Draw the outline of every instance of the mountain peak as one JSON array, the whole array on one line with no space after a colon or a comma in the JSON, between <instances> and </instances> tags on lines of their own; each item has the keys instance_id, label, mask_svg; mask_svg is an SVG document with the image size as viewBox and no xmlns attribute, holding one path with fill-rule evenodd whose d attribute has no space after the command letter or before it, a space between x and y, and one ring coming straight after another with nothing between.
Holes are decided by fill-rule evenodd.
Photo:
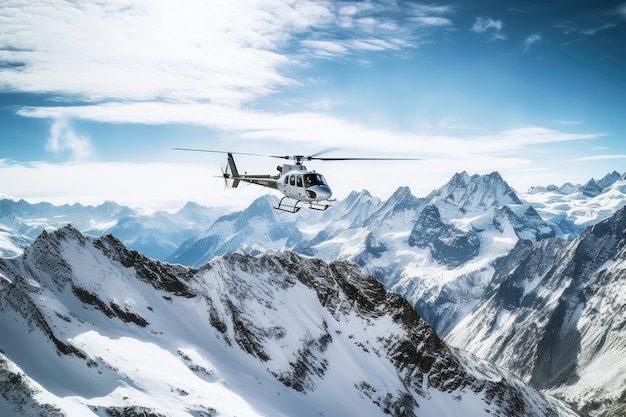
<instances>
[{"instance_id":1,"label":"mountain peak","mask_svg":"<svg viewBox=\"0 0 626 417\"><path fill-rule=\"evenodd\" d=\"M408 186L400 186L394 193L366 220L365 225L375 225L396 215L401 215L405 217L408 214L410 218L407 220L413 221L415 217L409 214L422 208L424 204L424 200L416 197L412 194Z\"/></svg>"},{"instance_id":2,"label":"mountain peak","mask_svg":"<svg viewBox=\"0 0 626 417\"><path fill-rule=\"evenodd\" d=\"M621 174L614 170L614 171L606 175L601 179L597 181L598 186L599 186L604 189L608 188L609 187L621 179Z\"/></svg>"},{"instance_id":3,"label":"mountain peak","mask_svg":"<svg viewBox=\"0 0 626 417\"><path fill-rule=\"evenodd\" d=\"M454 175L448 183L439 189L432 192L428 197L429 199L443 202L457 207L464 213L478 209L483 210L492 207L500 207L507 204L522 204L513 189L506 183L498 172L493 172L487 175L481 175L475 174L471 176L464 171Z\"/></svg>"},{"instance_id":4,"label":"mountain peak","mask_svg":"<svg viewBox=\"0 0 626 417\"><path fill-rule=\"evenodd\" d=\"M603 188L592 178L580 188L580 191L585 195L589 197L596 197L601 194L602 194L603 190Z\"/></svg>"},{"instance_id":5,"label":"mountain peak","mask_svg":"<svg viewBox=\"0 0 626 417\"><path fill-rule=\"evenodd\" d=\"M419 199L412 194L410 188L407 186L402 186L397 189L383 205L384 207L385 205L394 206L394 211L404 210L410 208L414 208L415 204L419 204Z\"/></svg>"}]
</instances>

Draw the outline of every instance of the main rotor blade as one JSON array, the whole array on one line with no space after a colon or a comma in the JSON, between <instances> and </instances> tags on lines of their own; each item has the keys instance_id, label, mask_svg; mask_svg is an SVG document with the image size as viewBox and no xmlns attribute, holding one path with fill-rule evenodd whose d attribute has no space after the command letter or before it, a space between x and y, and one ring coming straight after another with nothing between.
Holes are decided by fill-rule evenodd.
<instances>
[{"instance_id":1,"label":"main rotor blade","mask_svg":"<svg viewBox=\"0 0 626 417\"><path fill-rule=\"evenodd\" d=\"M310 160L333 161L406 161L423 160L420 158L381 158L359 157L354 158L346 157L309 157Z\"/></svg>"},{"instance_id":2,"label":"main rotor blade","mask_svg":"<svg viewBox=\"0 0 626 417\"><path fill-rule=\"evenodd\" d=\"M290 160L302 161L306 160L335 161L408 161L421 160L421 158L388 158L366 157L318 157L318 155L332 151L338 148L329 148L321 151L309 156L301 155L272 155L241 152L232 152L213 150L190 148L173 148L170 150L192 151L196 152L219 153L225 154L232 153L230 154L267 157Z\"/></svg>"},{"instance_id":3,"label":"main rotor blade","mask_svg":"<svg viewBox=\"0 0 626 417\"><path fill-rule=\"evenodd\" d=\"M240 155L260 156L263 157L274 157L270 155L258 154L254 153L234 152L223 151L213 150L202 149L188 148L173 148L170 150L191 151L198 152L217 153L228 154L228 153Z\"/></svg>"},{"instance_id":4,"label":"main rotor blade","mask_svg":"<svg viewBox=\"0 0 626 417\"><path fill-rule=\"evenodd\" d=\"M328 148L317 152L317 153L307 156L306 158L309 160L313 159L318 156L323 154L337 150L341 149L340 148L334 147L330 148Z\"/></svg>"}]
</instances>

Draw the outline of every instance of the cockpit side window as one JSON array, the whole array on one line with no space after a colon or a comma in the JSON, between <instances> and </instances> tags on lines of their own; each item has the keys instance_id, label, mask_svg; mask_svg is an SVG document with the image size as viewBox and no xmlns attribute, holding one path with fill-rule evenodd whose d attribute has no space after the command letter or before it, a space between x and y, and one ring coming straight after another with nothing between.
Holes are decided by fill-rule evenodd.
<instances>
[{"instance_id":1,"label":"cockpit side window","mask_svg":"<svg viewBox=\"0 0 626 417\"><path fill-rule=\"evenodd\" d=\"M284 180L284 184L287 185L289 184L289 176L285 176Z\"/></svg>"},{"instance_id":2,"label":"cockpit side window","mask_svg":"<svg viewBox=\"0 0 626 417\"><path fill-rule=\"evenodd\" d=\"M297 178L297 186L299 187L303 187L303 185L302 176L299 175L295 178Z\"/></svg>"},{"instance_id":3,"label":"cockpit side window","mask_svg":"<svg viewBox=\"0 0 626 417\"><path fill-rule=\"evenodd\" d=\"M295 185L295 177L296 176L292 175L288 178L290 178L290 185L293 185L291 186Z\"/></svg>"}]
</instances>

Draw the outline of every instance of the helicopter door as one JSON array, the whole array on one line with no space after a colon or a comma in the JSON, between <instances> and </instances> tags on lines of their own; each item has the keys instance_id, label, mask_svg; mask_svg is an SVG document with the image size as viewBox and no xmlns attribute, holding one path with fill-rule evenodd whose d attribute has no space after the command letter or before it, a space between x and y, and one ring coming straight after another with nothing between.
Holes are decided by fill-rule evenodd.
<instances>
[{"instance_id":1,"label":"helicopter door","mask_svg":"<svg viewBox=\"0 0 626 417\"><path fill-rule=\"evenodd\" d=\"M302 175L293 174L291 175L285 176L284 183L284 190L285 194L294 199L299 199L305 196L305 192L304 183Z\"/></svg>"}]
</instances>

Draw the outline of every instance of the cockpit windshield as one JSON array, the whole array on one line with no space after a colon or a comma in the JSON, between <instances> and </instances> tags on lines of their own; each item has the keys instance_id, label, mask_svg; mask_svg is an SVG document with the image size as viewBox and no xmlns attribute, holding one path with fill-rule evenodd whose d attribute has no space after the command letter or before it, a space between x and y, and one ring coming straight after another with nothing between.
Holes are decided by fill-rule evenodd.
<instances>
[{"instance_id":1,"label":"cockpit windshield","mask_svg":"<svg viewBox=\"0 0 626 417\"><path fill-rule=\"evenodd\" d=\"M324 178L321 174L314 173L304 174L304 183L306 188L316 185L327 185L327 184Z\"/></svg>"}]
</instances>

